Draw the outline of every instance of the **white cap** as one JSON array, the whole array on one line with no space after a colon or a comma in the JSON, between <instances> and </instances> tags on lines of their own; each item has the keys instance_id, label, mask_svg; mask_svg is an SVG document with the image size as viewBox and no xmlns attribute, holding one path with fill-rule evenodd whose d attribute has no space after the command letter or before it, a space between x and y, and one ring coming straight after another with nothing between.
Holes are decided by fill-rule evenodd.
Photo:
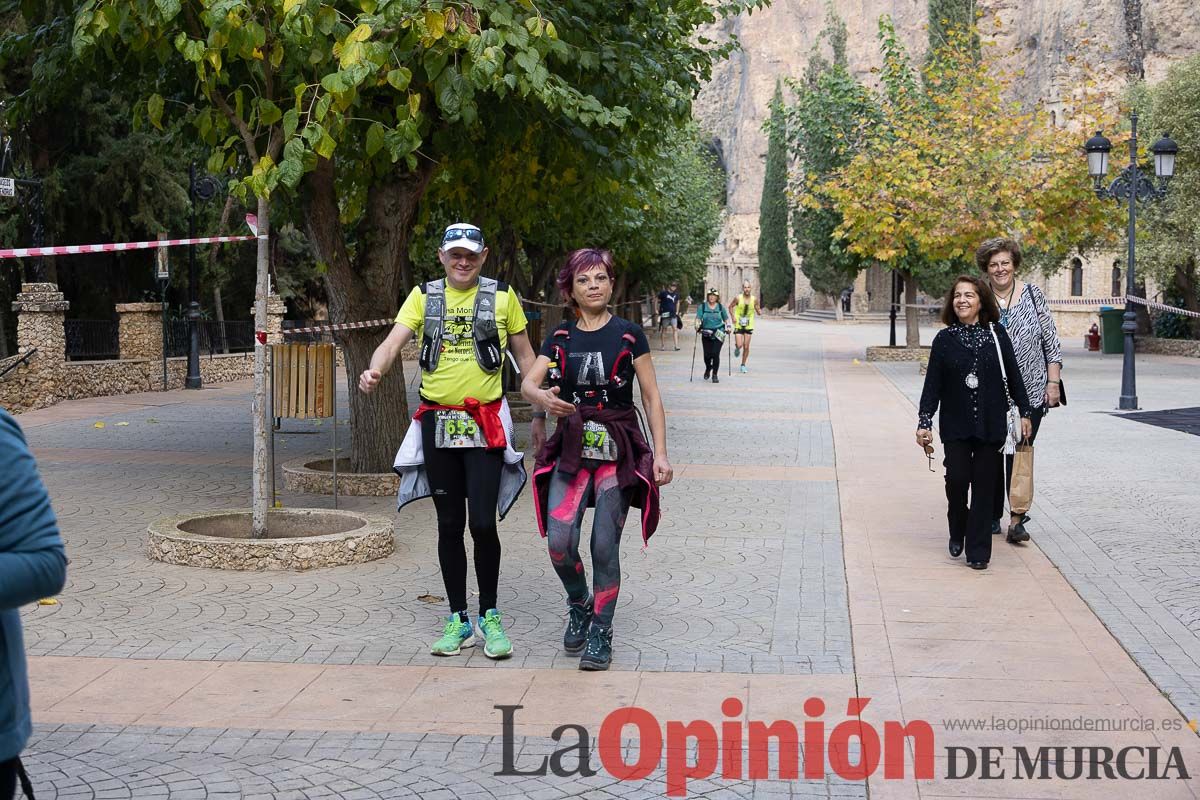
<instances>
[{"instance_id":1,"label":"white cap","mask_svg":"<svg viewBox=\"0 0 1200 800\"><path fill-rule=\"evenodd\" d=\"M445 231L440 249L446 252L458 248L465 249L477 254L482 252L485 247L483 235L479 227L466 223L455 223L448 226Z\"/></svg>"}]
</instances>

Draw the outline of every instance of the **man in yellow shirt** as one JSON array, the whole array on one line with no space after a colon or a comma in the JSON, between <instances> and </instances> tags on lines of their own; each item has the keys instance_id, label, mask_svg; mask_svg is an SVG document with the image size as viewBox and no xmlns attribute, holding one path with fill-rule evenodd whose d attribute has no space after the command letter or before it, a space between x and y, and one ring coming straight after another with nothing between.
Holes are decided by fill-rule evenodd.
<instances>
[{"instance_id":1,"label":"man in yellow shirt","mask_svg":"<svg viewBox=\"0 0 1200 800\"><path fill-rule=\"evenodd\" d=\"M475 628L468 614L466 585L467 569L464 528L471 528L480 603L478 626L488 658L506 658L513 652L496 605L501 549L495 517L509 511L526 479L523 464L513 445L512 423L501 385L504 349L512 350L523 374L534 364L535 356L526 332L526 318L516 292L503 283L480 275L488 253L481 230L471 224L457 223L446 228L438 255L447 277L414 288L399 311L394 328L373 354L369 368L360 375L359 389L371 393L411 339L421 336L421 403L395 465L401 477L399 505L432 495L437 513L439 562L451 611L440 638L430 648L434 655L451 656L476 643ZM545 439L545 412L533 420L533 447L537 450Z\"/></svg>"},{"instance_id":2,"label":"man in yellow shirt","mask_svg":"<svg viewBox=\"0 0 1200 800\"><path fill-rule=\"evenodd\" d=\"M743 282L742 293L736 296L730 307L734 318L734 354L735 360L740 354L741 360L739 371L744 374L748 372L747 362L749 357L751 337L753 333L756 314L761 310L757 297L752 294L752 286L749 280Z\"/></svg>"}]
</instances>

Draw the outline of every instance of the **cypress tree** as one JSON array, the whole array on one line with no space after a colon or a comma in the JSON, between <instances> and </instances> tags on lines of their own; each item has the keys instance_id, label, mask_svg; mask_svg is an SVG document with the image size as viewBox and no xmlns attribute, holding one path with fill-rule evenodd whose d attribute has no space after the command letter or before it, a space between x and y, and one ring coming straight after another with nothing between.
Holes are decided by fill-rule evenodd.
<instances>
[{"instance_id":1,"label":"cypress tree","mask_svg":"<svg viewBox=\"0 0 1200 800\"><path fill-rule=\"evenodd\" d=\"M765 307L778 307L785 304L793 292L794 276L788 242L787 159L786 126L783 106L781 85L777 79L768 126L768 145L764 181L760 207L760 227L758 243L759 274L762 293L762 302Z\"/></svg>"}]
</instances>

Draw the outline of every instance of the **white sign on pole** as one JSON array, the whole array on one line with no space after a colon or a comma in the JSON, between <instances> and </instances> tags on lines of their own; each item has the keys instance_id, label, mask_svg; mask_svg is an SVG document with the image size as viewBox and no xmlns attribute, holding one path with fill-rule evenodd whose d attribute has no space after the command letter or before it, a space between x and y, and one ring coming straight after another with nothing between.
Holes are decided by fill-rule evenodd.
<instances>
[{"instance_id":1,"label":"white sign on pole","mask_svg":"<svg viewBox=\"0 0 1200 800\"><path fill-rule=\"evenodd\" d=\"M170 271L167 248L161 247L156 250L155 264L156 268L156 276L157 280L170 281Z\"/></svg>"},{"instance_id":2,"label":"white sign on pole","mask_svg":"<svg viewBox=\"0 0 1200 800\"><path fill-rule=\"evenodd\" d=\"M15 197L16 191L16 187L15 180L11 178L0 178L0 197Z\"/></svg>"}]
</instances>

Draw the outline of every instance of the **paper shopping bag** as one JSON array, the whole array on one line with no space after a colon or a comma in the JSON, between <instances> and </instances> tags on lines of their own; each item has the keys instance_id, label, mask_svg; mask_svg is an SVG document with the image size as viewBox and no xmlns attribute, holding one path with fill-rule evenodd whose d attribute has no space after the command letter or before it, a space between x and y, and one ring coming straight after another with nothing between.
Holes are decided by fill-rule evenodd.
<instances>
[{"instance_id":1,"label":"paper shopping bag","mask_svg":"<svg viewBox=\"0 0 1200 800\"><path fill-rule=\"evenodd\" d=\"M1033 471L1034 463L1034 446L1021 444L1016 447L1012 469L1012 478L1009 499L1010 509L1013 514L1026 514L1029 510L1033 499L1034 489Z\"/></svg>"}]
</instances>

